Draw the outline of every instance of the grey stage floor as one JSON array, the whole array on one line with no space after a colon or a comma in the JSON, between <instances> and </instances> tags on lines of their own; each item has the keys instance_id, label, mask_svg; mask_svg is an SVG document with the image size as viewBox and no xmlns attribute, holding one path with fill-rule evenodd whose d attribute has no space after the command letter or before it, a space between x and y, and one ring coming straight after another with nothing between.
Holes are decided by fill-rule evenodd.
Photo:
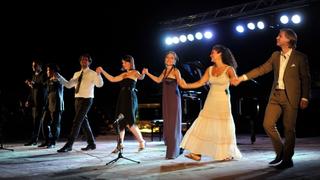
<instances>
[{"instance_id":1,"label":"grey stage floor","mask_svg":"<svg viewBox=\"0 0 320 180\"><path fill-rule=\"evenodd\" d=\"M137 152L138 144L130 135L125 141L125 148L123 154L126 157L141 162L138 164L122 158L113 164L106 166L106 163L117 157L119 155L109 153L114 149L116 136L111 135L97 137L97 149L93 151L84 152L79 149L87 145L85 141L78 141L74 144L73 151L66 153L57 153L57 149L63 146L64 142L62 141L58 143L56 148L50 149L41 149L36 146L28 147L23 146L23 142L5 144L5 147L14 149L14 152L3 150L0 151L0 178L3 179L320 179L320 137L298 138L296 145L296 151L294 157L294 167L284 170L277 170L273 167L269 167L268 162L274 158L274 153L269 138L264 135L259 135L255 144L251 145L249 136L243 135L238 135L239 148L243 154L243 158L238 161L214 161L209 157L205 157L199 162L194 161L186 158L182 155L175 160L165 160L165 147L163 141L150 141L150 137L146 137L147 142L147 146L145 150L141 152ZM184 154L189 152L185 151Z\"/></svg>"}]
</instances>

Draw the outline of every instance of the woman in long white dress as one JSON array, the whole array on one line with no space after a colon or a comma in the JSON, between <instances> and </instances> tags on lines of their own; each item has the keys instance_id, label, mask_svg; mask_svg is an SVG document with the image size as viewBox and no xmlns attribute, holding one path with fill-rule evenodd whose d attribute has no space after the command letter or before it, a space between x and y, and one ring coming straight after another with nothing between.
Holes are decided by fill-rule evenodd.
<instances>
[{"instance_id":1,"label":"woman in long white dress","mask_svg":"<svg viewBox=\"0 0 320 180\"><path fill-rule=\"evenodd\" d=\"M237 146L236 142L235 127L231 109L229 86L233 79L237 78L235 71L237 64L230 50L224 46L220 45L215 45L212 50L210 55L213 65L207 68L204 74L199 81L188 84L183 83L183 88L188 89L192 89L200 87L209 82L210 84L210 88L204 106L199 115L192 125L186 133L181 143L181 148L191 151L184 156L199 161L201 160L201 155L211 156L215 160L223 160L240 159L242 156Z\"/></svg>"}]
</instances>

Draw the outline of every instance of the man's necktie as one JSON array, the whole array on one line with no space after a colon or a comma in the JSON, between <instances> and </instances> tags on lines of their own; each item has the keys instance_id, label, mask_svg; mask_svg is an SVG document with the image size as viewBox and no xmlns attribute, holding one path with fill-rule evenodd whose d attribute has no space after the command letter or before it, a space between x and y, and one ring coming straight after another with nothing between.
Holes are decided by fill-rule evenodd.
<instances>
[{"instance_id":1,"label":"man's necktie","mask_svg":"<svg viewBox=\"0 0 320 180\"><path fill-rule=\"evenodd\" d=\"M78 81L75 91L75 93L78 93L80 88L81 83L83 75L83 71L82 71L78 79Z\"/></svg>"}]
</instances>

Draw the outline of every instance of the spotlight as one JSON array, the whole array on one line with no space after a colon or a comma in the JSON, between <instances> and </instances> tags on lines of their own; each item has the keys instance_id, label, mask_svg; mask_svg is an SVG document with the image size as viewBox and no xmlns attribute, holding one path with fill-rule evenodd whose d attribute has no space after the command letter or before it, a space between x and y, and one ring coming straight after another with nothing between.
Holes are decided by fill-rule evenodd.
<instances>
[{"instance_id":1,"label":"spotlight","mask_svg":"<svg viewBox=\"0 0 320 180\"><path fill-rule=\"evenodd\" d=\"M193 40L194 42L194 36L192 34L188 34L187 37L188 40L192 42Z\"/></svg>"},{"instance_id":2,"label":"spotlight","mask_svg":"<svg viewBox=\"0 0 320 180\"><path fill-rule=\"evenodd\" d=\"M255 24L251 22L247 24L248 29L253 30L255 29Z\"/></svg>"},{"instance_id":3,"label":"spotlight","mask_svg":"<svg viewBox=\"0 0 320 180\"><path fill-rule=\"evenodd\" d=\"M200 40L204 37L203 36L201 32L197 32L195 35L196 39Z\"/></svg>"},{"instance_id":4,"label":"spotlight","mask_svg":"<svg viewBox=\"0 0 320 180\"><path fill-rule=\"evenodd\" d=\"M165 43L168 45L171 45L173 43L172 38L168 37L165 39Z\"/></svg>"},{"instance_id":5,"label":"spotlight","mask_svg":"<svg viewBox=\"0 0 320 180\"><path fill-rule=\"evenodd\" d=\"M237 27L236 25L236 31L240 33L243 33L244 31L244 27L242 25L238 25Z\"/></svg>"},{"instance_id":6,"label":"spotlight","mask_svg":"<svg viewBox=\"0 0 320 180\"><path fill-rule=\"evenodd\" d=\"M179 38L175 36L175 37L172 38L172 40L174 44L178 44L179 42Z\"/></svg>"},{"instance_id":7,"label":"spotlight","mask_svg":"<svg viewBox=\"0 0 320 180\"><path fill-rule=\"evenodd\" d=\"M207 39L211 39L213 36L212 32L208 31L207 30L204 34L204 37Z\"/></svg>"},{"instance_id":8,"label":"spotlight","mask_svg":"<svg viewBox=\"0 0 320 180\"><path fill-rule=\"evenodd\" d=\"M301 21L301 17L298 15L296 14L291 17L291 21L295 24L299 24Z\"/></svg>"},{"instance_id":9,"label":"spotlight","mask_svg":"<svg viewBox=\"0 0 320 180\"><path fill-rule=\"evenodd\" d=\"M280 17L280 22L283 24L287 24L289 21L289 19L287 15L284 15Z\"/></svg>"},{"instance_id":10,"label":"spotlight","mask_svg":"<svg viewBox=\"0 0 320 180\"><path fill-rule=\"evenodd\" d=\"M182 43L186 42L187 38L185 35L180 35L180 37L179 38Z\"/></svg>"},{"instance_id":11,"label":"spotlight","mask_svg":"<svg viewBox=\"0 0 320 180\"><path fill-rule=\"evenodd\" d=\"M263 21L259 21L257 24L257 27L260 29L264 29L265 27L265 25Z\"/></svg>"}]
</instances>

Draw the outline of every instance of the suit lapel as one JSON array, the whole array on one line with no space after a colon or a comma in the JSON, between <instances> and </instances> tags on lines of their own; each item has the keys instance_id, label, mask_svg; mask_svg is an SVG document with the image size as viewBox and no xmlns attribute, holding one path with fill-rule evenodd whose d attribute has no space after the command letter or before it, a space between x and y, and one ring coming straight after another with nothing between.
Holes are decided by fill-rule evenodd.
<instances>
[{"instance_id":1,"label":"suit lapel","mask_svg":"<svg viewBox=\"0 0 320 180\"><path fill-rule=\"evenodd\" d=\"M293 62L295 57L295 52L293 49L292 51L288 61L287 65L284 72L284 76L285 76L288 69L289 68L293 65L295 64Z\"/></svg>"},{"instance_id":2,"label":"suit lapel","mask_svg":"<svg viewBox=\"0 0 320 180\"><path fill-rule=\"evenodd\" d=\"M280 63L280 53L279 51L277 57L276 55L275 65L275 69L274 70L276 75L276 79L278 79L279 75Z\"/></svg>"}]
</instances>

